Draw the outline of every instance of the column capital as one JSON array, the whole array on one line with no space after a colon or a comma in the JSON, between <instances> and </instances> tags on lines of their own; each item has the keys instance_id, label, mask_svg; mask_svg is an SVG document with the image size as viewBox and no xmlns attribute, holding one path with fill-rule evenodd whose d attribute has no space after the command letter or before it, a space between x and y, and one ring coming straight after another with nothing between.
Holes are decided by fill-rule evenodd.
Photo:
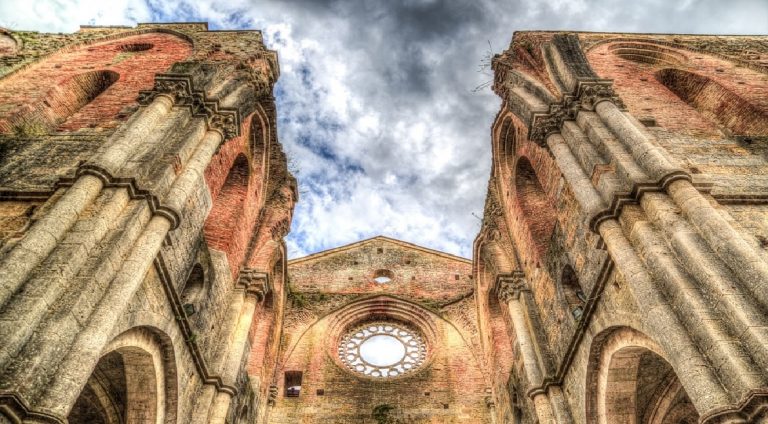
<instances>
[{"instance_id":1,"label":"column capital","mask_svg":"<svg viewBox=\"0 0 768 424\"><path fill-rule=\"evenodd\" d=\"M236 286L237 287L244 289L247 295L254 295L260 302L264 300L266 296L271 290L269 275L268 273L258 271L251 268L241 268Z\"/></svg>"},{"instance_id":2,"label":"column capital","mask_svg":"<svg viewBox=\"0 0 768 424\"><path fill-rule=\"evenodd\" d=\"M543 146L548 136L559 132L564 122L570 120L575 120L579 110L594 111L597 104L606 101L613 103L620 109L625 109L624 103L615 91L611 80L589 78L580 80L572 94L564 95L560 102L550 104L547 112L534 114L529 127L529 138Z\"/></svg>"},{"instance_id":3,"label":"column capital","mask_svg":"<svg viewBox=\"0 0 768 424\"><path fill-rule=\"evenodd\" d=\"M527 289L527 284L524 273L520 271L516 271L511 273L498 275L495 282L494 289L499 299L505 303L518 299L521 292Z\"/></svg>"}]
</instances>

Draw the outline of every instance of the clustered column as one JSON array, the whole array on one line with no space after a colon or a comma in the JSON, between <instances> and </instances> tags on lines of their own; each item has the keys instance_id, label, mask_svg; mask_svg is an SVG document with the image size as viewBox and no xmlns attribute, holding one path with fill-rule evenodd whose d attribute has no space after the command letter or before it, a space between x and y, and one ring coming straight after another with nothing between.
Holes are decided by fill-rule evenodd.
<instances>
[{"instance_id":1,"label":"clustered column","mask_svg":"<svg viewBox=\"0 0 768 424\"><path fill-rule=\"evenodd\" d=\"M496 292L500 301L506 304L521 355L526 376L530 386L534 388L542 388L544 381L544 368L540 360L541 353L528 324L528 319L525 305L521 298L527 295L527 286L523 275L517 275L510 277L500 276L497 281ZM547 389L530 391L531 396L539 422L544 423L558 423L563 424L572 422L568 412L561 392Z\"/></svg>"}]
</instances>

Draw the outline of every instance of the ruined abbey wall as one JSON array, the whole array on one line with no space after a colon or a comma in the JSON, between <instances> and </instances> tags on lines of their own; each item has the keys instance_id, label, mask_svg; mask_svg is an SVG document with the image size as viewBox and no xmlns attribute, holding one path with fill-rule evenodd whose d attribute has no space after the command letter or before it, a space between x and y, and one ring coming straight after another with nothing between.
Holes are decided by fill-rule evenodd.
<instances>
[{"instance_id":1,"label":"ruined abbey wall","mask_svg":"<svg viewBox=\"0 0 768 424\"><path fill-rule=\"evenodd\" d=\"M0 303L0 422L93 423L150 422L248 422L265 415L272 374L248 371L251 352L275 356L278 340L263 335L280 331L287 259L282 238L288 231L297 188L276 137L274 100L270 91L279 73L275 53L264 48L259 31L210 32L205 24L141 24L137 28L87 27L74 34L58 35L4 31L0 73L0 270L2 281Z\"/></svg>"},{"instance_id":2,"label":"ruined abbey wall","mask_svg":"<svg viewBox=\"0 0 768 424\"><path fill-rule=\"evenodd\" d=\"M363 423L417 422L422 423L490 423L486 399L490 393L486 386L475 323L471 263L467 260L383 237L375 238L290 261L288 267L291 291L286 311L279 370L278 393L269 422L284 423L346 422ZM343 361L339 348L348 332L380 323L400 325L420 335L425 351L423 361L413 367L415 371L388 377L354 372L354 364ZM290 373L301 372L300 393L294 396L288 390Z\"/></svg>"},{"instance_id":3,"label":"ruined abbey wall","mask_svg":"<svg viewBox=\"0 0 768 424\"><path fill-rule=\"evenodd\" d=\"M497 417L501 422L762 422L766 419L766 300L763 294L766 281L764 183L768 77L764 37L732 37L536 32L516 33L508 51L494 58L495 90L504 102L492 129L493 163L483 227L474 245L479 324L487 358L511 370L492 377Z\"/></svg>"}]
</instances>

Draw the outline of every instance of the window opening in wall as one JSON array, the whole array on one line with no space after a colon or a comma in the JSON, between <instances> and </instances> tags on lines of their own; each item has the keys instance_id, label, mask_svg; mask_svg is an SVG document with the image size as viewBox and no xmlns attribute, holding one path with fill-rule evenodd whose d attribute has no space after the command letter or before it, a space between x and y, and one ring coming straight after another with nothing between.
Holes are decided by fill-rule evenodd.
<instances>
[{"instance_id":1,"label":"window opening in wall","mask_svg":"<svg viewBox=\"0 0 768 424\"><path fill-rule=\"evenodd\" d=\"M193 267L187 279L181 294L181 301L185 312L189 317L197 312L197 305L202 297L205 284L205 280L204 271L201 265L197 262Z\"/></svg>"},{"instance_id":2,"label":"window opening in wall","mask_svg":"<svg viewBox=\"0 0 768 424\"><path fill-rule=\"evenodd\" d=\"M317 389L316 393L318 397L319 396L323 396L324 394L324 389Z\"/></svg>"},{"instance_id":3,"label":"window opening in wall","mask_svg":"<svg viewBox=\"0 0 768 424\"><path fill-rule=\"evenodd\" d=\"M533 239L535 250L539 257L543 257L546 253L556 223L556 211L531 164L527 158L521 157L517 163L514 183L516 187L517 198L523 213L523 218ZM535 265L539 267L538 260Z\"/></svg>"},{"instance_id":4,"label":"window opening in wall","mask_svg":"<svg viewBox=\"0 0 768 424\"><path fill-rule=\"evenodd\" d=\"M301 371L285 371L285 397L299 397L301 389L302 380L303 374Z\"/></svg>"},{"instance_id":5,"label":"window opening in wall","mask_svg":"<svg viewBox=\"0 0 768 424\"><path fill-rule=\"evenodd\" d=\"M394 377L412 372L420 367L426 358L427 348L422 336L415 331L403 325L390 322L374 322L362 325L351 330L341 339L338 349L339 358L349 370L369 377L380 378Z\"/></svg>"},{"instance_id":6,"label":"window opening in wall","mask_svg":"<svg viewBox=\"0 0 768 424\"><path fill-rule=\"evenodd\" d=\"M392 272L388 270L382 269L378 270L374 273L374 281L379 284L385 284L391 282L394 276Z\"/></svg>"},{"instance_id":7,"label":"window opening in wall","mask_svg":"<svg viewBox=\"0 0 768 424\"><path fill-rule=\"evenodd\" d=\"M384 249L383 251L383 248L377 248L377 253L383 253Z\"/></svg>"},{"instance_id":8,"label":"window opening in wall","mask_svg":"<svg viewBox=\"0 0 768 424\"><path fill-rule=\"evenodd\" d=\"M580 320L583 313L583 309L586 302L586 297L582 290L578 279L572 267L568 265L566 265L563 270L561 278L561 283L567 304L572 315L575 320Z\"/></svg>"},{"instance_id":9,"label":"window opening in wall","mask_svg":"<svg viewBox=\"0 0 768 424\"><path fill-rule=\"evenodd\" d=\"M119 46L119 50L125 52L135 52L146 51L152 49L153 44L149 43L133 43L129 44L126 44Z\"/></svg>"}]
</instances>

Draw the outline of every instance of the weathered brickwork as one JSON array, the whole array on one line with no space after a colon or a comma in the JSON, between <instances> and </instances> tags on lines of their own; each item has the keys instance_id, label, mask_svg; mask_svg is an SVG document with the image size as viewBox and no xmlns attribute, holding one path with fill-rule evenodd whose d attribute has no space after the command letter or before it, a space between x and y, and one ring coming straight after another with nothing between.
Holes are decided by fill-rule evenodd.
<instances>
[{"instance_id":1,"label":"weathered brickwork","mask_svg":"<svg viewBox=\"0 0 768 424\"><path fill-rule=\"evenodd\" d=\"M768 140L768 73L766 37L730 37L543 32L516 32L509 50L494 58L495 89L504 102L492 129L493 164L482 230L475 242L474 269L480 335L486 361L504 369L491 375L497 422L598 423L725 423L768 422L768 319L766 234L764 141Z\"/></svg>"},{"instance_id":2,"label":"weathered brickwork","mask_svg":"<svg viewBox=\"0 0 768 424\"><path fill-rule=\"evenodd\" d=\"M479 333L476 324L471 263L467 260L383 237L378 237L291 261L288 266L291 291L285 317L275 403L269 422L282 423L350 422L359 423L490 423L489 400L490 390L480 353ZM399 323L410 326L425 338L427 352L425 364L411 374L387 378L380 378L358 374L346 368L338 353L339 339L348 331L371 322ZM287 396L285 374L298 371L302 373L300 394L296 397Z\"/></svg>"}]
</instances>

